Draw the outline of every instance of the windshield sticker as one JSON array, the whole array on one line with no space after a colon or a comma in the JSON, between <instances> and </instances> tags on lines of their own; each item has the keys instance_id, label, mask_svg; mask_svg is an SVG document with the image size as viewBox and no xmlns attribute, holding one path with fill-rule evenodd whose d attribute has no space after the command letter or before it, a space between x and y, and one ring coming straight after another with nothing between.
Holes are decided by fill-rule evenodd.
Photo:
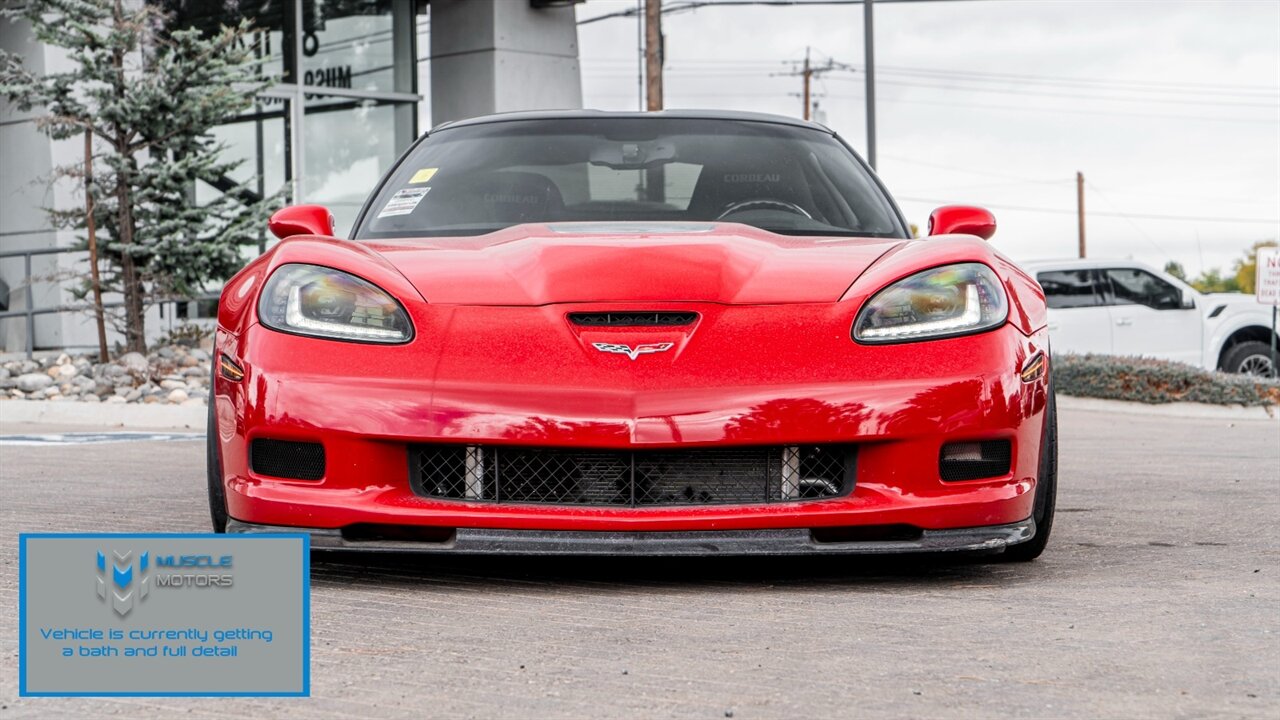
<instances>
[{"instance_id":1,"label":"windshield sticker","mask_svg":"<svg viewBox=\"0 0 1280 720\"><path fill-rule=\"evenodd\" d=\"M378 216L378 218L411 214L422 199L430 191L431 187L407 188L397 191L388 201Z\"/></svg>"},{"instance_id":2,"label":"windshield sticker","mask_svg":"<svg viewBox=\"0 0 1280 720\"><path fill-rule=\"evenodd\" d=\"M417 184L424 183L430 180L438 170L437 168L423 168L416 171L414 175L409 179L409 184Z\"/></svg>"}]
</instances>

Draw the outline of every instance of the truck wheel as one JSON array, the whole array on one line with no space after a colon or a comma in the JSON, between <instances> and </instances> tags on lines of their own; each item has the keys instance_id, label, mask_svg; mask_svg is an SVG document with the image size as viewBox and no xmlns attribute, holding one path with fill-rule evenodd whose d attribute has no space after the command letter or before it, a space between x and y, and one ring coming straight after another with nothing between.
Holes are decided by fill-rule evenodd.
<instances>
[{"instance_id":1,"label":"truck wheel","mask_svg":"<svg viewBox=\"0 0 1280 720\"><path fill-rule=\"evenodd\" d=\"M1263 377L1277 377L1276 368L1272 361L1270 345L1259 341L1247 341L1232 346L1225 355L1222 368L1227 372Z\"/></svg>"}]
</instances>

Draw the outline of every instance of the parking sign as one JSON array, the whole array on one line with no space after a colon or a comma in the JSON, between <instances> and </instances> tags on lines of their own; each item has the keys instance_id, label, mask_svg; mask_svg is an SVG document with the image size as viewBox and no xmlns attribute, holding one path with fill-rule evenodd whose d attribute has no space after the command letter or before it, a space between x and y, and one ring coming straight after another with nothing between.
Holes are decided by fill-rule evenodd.
<instances>
[{"instance_id":1,"label":"parking sign","mask_svg":"<svg viewBox=\"0 0 1280 720\"><path fill-rule=\"evenodd\" d=\"M1258 249L1256 271L1256 296L1259 303L1271 305L1280 305L1280 247L1264 247Z\"/></svg>"}]
</instances>

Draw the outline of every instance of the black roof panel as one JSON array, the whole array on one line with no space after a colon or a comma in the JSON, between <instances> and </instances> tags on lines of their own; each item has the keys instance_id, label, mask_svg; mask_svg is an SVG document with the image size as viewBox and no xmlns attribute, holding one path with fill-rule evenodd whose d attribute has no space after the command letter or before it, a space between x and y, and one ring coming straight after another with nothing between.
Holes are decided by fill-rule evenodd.
<instances>
[{"instance_id":1,"label":"black roof panel","mask_svg":"<svg viewBox=\"0 0 1280 720\"><path fill-rule=\"evenodd\" d=\"M833 134L830 129L820 124L791 117L765 113L719 110L677 109L652 112L585 110L543 110L500 113L447 122L433 127L432 133L443 129L473 125L524 120L582 119L605 118L654 118L731 120L779 124L809 128Z\"/></svg>"}]
</instances>

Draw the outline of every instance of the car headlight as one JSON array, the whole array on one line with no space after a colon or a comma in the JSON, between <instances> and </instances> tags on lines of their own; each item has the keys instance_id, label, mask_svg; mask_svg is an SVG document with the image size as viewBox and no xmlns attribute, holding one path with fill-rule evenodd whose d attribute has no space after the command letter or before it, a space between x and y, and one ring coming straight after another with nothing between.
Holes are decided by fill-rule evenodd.
<instances>
[{"instance_id":1,"label":"car headlight","mask_svg":"<svg viewBox=\"0 0 1280 720\"><path fill-rule=\"evenodd\" d=\"M386 292L366 281L350 274L326 267L302 264L288 264L277 268L264 288L259 303L259 318L264 325L288 333L352 341L393 344L407 342L412 336L412 326L402 306Z\"/></svg>"},{"instance_id":2,"label":"car headlight","mask_svg":"<svg viewBox=\"0 0 1280 720\"><path fill-rule=\"evenodd\" d=\"M860 312L853 328L853 340L864 343L888 343L939 338L968 334L997 327L1006 321L1008 310L1007 299L1000 280L990 268L980 263L964 263L935 268L914 274L891 285L875 294Z\"/></svg>"}]
</instances>

